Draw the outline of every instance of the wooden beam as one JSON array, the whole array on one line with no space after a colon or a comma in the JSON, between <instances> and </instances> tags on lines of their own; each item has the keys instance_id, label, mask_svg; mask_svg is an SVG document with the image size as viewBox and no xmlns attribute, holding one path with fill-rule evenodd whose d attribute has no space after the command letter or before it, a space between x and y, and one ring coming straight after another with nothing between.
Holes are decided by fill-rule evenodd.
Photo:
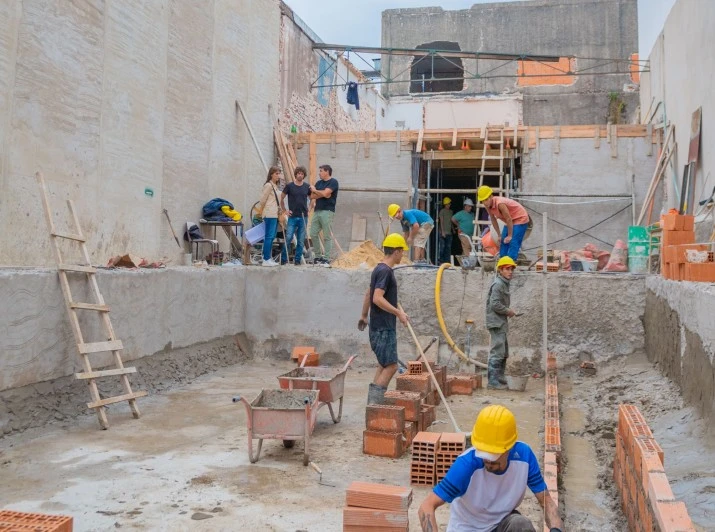
<instances>
[{"instance_id":1,"label":"wooden beam","mask_svg":"<svg viewBox=\"0 0 715 532\"><path fill-rule=\"evenodd\" d=\"M309 141L309 181L311 185L315 184L317 176L317 165L316 142L315 138L317 133L310 133L308 141Z\"/></svg>"},{"instance_id":2,"label":"wooden beam","mask_svg":"<svg viewBox=\"0 0 715 532\"><path fill-rule=\"evenodd\" d=\"M423 153L422 160L461 160L468 159L481 161L484 153L483 150L463 150L428 151ZM499 157L501 151L497 149L486 150L487 157ZM505 150L505 158L509 158L508 152L511 150Z\"/></svg>"},{"instance_id":3,"label":"wooden beam","mask_svg":"<svg viewBox=\"0 0 715 532\"><path fill-rule=\"evenodd\" d=\"M415 152L419 153L422 149L424 130L420 128L417 141L415 149Z\"/></svg>"}]
</instances>

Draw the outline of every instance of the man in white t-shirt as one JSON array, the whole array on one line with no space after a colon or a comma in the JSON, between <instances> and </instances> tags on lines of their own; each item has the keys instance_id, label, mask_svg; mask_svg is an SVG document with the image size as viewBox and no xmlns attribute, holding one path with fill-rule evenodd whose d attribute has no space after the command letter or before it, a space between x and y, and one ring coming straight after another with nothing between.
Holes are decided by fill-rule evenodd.
<instances>
[{"instance_id":1,"label":"man in white t-shirt","mask_svg":"<svg viewBox=\"0 0 715 532\"><path fill-rule=\"evenodd\" d=\"M491 404L479 413L472 432L471 441L473 446L459 456L442 481L437 485L420 506L418 513L423 532L435 532L439 530L435 515L436 508L451 502L450 515L447 532L536 532L533 524L516 510L522 501L527 487L533 492L545 513L546 523L551 532L560 532L563 526L555 504L551 497L541 474L536 456L528 445L517 440L516 418L506 407Z\"/></svg>"}]
</instances>

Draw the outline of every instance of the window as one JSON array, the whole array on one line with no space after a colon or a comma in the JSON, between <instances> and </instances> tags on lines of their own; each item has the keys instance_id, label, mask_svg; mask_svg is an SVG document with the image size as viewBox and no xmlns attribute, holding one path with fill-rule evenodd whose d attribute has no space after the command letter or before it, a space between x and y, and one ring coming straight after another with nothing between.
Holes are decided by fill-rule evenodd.
<instances>
[{"instance_id":1,"label":"window","mask_svg":"<svg viewBox=\"0 0 715 532\"><path fill-rule=\"evenodd\" d=\"M410 93L428 93L461 91L464 87L464 70L461 58L447 58L436 55L432 56L428 55L413 58L410 73ZM459 44L455 42L441 41L436 41L416 46L421 50L460 51Z\"/></svg>"}]
</instances>

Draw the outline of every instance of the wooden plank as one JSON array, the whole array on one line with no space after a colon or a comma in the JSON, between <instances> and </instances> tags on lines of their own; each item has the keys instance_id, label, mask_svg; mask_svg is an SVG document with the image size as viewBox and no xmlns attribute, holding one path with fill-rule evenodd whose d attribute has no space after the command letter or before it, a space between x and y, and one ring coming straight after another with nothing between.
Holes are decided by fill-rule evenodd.
<instances>
[{"instance_id":1,"label":"wooden plank","mask_svg":"<svg viewBox=\"0 0 715 532\"><path fill-rule=\"evenodd\" d=\"M310 133L309 140L309 181L311 185L315 185L317 177L317 169L316 138L316 133Z\"/></svg>"},{"instance_id":2,"label":"wooden plank","mask_svg":"<svg viewBox=\"0 0 715 532\"><path fill-rule=\"evenodd\" d=\"M652 156L653 148L652 150L653 144L652 140L653 136L653 127L651 123L647 124L647 131L645 139L646 143L646 152L647 156Z\"/></svg>"},{"instance_id":3,"label":"wooden plank","mask_svg":"<svg viewBox=\"0 0 715 532\"><path fill-rule=\"evenodd\" d=\"M416 151L418 153L422 151L422 147L424 134L424 130L420 128L417 141L415 149L415 153Z\"/></svg>"},{"instance_id":4,"label":"wooden plank","mask_svg":"<svg viewBox=\"0 0 715 532\"><path fill-rule=\"evenodd\" d=\"M70 305L71 308L76 309L90 310L102 312L110 312L109 306L105 305L87 303L75 302L71 302Z\"/></svg>"},{"instance_id":5,"label":"wooden plank","mask_svg":"<svg viewBox=\"0 0 715 532\"><path fill-rule=\"evenodd\" d=\"M114 340L112 341L96 342L88 343L84 343L78 344L78 349L81 354L87 354L103 352L123 350L123 343L119 340Z\"/></svg>"},{"instance_id":6,"label":"wooden plank","mask_svg":"<svg viewBox=\"0 0 715 532\"><path fill-rule=\"evenodd\" d=\"M136 367L125 367L114 369L104 370L82 373L76 373L75 376L76 379L92 379L104 377L109 376L116 376L120 375L136 373Z\"/></svg>"},{"instance_id":7,"label":"wooden plank","mask_svg":"<svg viewBox=\"0 0 715 532\"><path fill-rule=\"evenodd\" d=\"M395 143L396 141L396 151L397 157L401 157L401 131L397 131L396 138Z\"/></svg>"},{"instance_id":8,"label":"wooden plank","mask_svg":"<svg viewBox=\"0 0 715 532\"><path fill-rule=\"evenodd\" d=\"M118 396L112 397L89 403L87 403L88 408L96 408L101 407L119 402L126 401L130 401L138 398L147 396L149 392L143 391L138 391Z\"/></svg>"},{"instance_id":9,"label":"wooden plank","mask_svg":"<svg viewBox=\"0 0 715 532\"><path fill-rule=\"evenodd\" d=\"M370 155L370 137L367 132L364 132L364 157L369 159Z\"/></svg>"},{"instance_id":10,"label":"wooden plank","mask_svg":"<svg viewBox=\"0 0 715 532\"><path fill-rule=\"evenodd\" d=\"M58 270L68 272L96 273L96 268L91 266L81 265L76 265L58 264Z\"/></svg>"},{"instance_id":11,"label":"wooden plank","mask_svg":"<svg viewBox=\"0 0 715 532\"><path fill-rule=\"evenodd\" d=\"M457 129L455 128L452 133L452 141L451 145L454 147L456 147L457 143Z\"/></svg>"},{"instance_id":12,"label":"wooden plank","mask_svg":"<svg viewBox=\"0 0 715 532\"><path fill-rule=\"evenodd\" d=\"M60 238L68 239L80 242L85 242L85 238L81 235L78 235L60 232L54 232L53 231L52 236Z\"/></svg>"},{"instance_id":13,"label":"wooden plank","mask_svg":"<svg viewBox=\"0 0 715 532\"><path fill-rule=\"evenodd\" d=\"M594 132L594 148L599 150L600 146L601 130L600 126L596 126Z\"/></svg>"},{"instance_id":14,"label":"wooden plank","mask_svg":"<svg viewBox=\"0 0 715 532\"><path fill-rule=\"evenodd\" d=\"M498 160L502 158L499 156L500 150L493 149L491 150L486 150L486 156L483 157L484 153L484 150L463 150L453 150L435 151L431 150L422 154L422 158L425 160L452 160L475 159L480 160L483 158L489 160Z\"/></svg>"}]
</instances>

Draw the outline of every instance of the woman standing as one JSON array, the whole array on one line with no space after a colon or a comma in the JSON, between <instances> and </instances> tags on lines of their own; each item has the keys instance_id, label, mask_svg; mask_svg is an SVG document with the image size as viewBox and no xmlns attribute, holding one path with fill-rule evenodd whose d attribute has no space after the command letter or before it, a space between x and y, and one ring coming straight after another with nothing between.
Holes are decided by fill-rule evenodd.
<instances>
[{"instance_id":1,"label":"woman standing","mask_svg":"<svg viewBox=\"0 0 715 532\"><path fill-rule=\"evenodd\" d=\"M265 235L262 252L263 258L262 265L269 267L278 266L278 263L272 259L271 254L273 243L277 233L279 210L278 196L279 192L277 185L281 177L282 173L281 169L273 165L269 170L266 182L263 187L261 196L259 203L265 225Z\"/></svg>"}]
</instances>

